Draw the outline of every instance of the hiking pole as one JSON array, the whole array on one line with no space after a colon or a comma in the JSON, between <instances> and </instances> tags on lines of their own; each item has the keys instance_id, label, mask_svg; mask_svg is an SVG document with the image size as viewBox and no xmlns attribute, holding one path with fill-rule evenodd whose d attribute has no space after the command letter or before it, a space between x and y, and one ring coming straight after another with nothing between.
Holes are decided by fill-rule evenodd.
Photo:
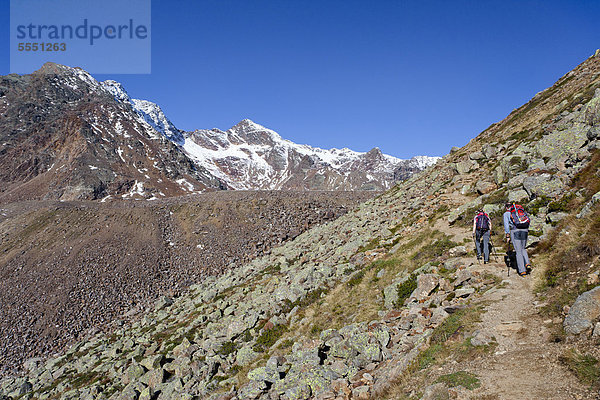
<instances>
[{"instance_id":1,"label":"hiking pole","mask_svg":"<svg viewBox=\"0 0 600 400\"><path fill-rule=\"evenodd\" d=\"M507 268L507 275L509 278L510 274L510 253L509 255L510 247L510 243L508 240L506 243L506 249L507 247L506 254L508 258L508 262L506 262ZM507 260L505 257L505 261Z\"/></svg>"}]
</instances>

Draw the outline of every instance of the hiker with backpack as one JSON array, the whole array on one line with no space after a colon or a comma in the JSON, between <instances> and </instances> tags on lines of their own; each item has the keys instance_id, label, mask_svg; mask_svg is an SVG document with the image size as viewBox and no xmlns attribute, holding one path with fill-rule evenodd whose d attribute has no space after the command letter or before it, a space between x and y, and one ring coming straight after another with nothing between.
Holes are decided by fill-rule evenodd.
<instances>
[{"instance_id":1,"label":"hiker with backpack","mask_svg":"<svg viewBox=\"0 0 600 400\"><path fill-rule=\"evenodd\" d=\"M483 248L484 264L487 264L489 261L489 247L491 227L491 220L488 214L481 209L476 212L473 222L473 237L474 237L477 255L477 259L480 260L482 251L481 248L483 244Z\"/></svg>"},{"instance_id":2,"label":"hiker with backpack","mask_svg":"<svg viewBox=\"0 0 600 400\"><path fill-rule=\"evenodd\" d=\"M526 246L528 237L528 230L530 222L529 216L522 206L514 203L506 203L505 208L506 210L503 216L504 227L507 243L512 242L516 255L518 275L525 276L531 268L530 261L526 250Z\"/></svg>"}]
</instances>

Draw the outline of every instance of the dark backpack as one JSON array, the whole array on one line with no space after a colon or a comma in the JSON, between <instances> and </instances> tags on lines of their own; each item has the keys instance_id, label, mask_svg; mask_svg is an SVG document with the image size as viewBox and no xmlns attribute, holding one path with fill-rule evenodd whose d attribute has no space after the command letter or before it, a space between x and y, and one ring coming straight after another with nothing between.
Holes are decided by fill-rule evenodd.
<instances>
[{"instance_id":1,"label":"dark backpack","mask_svg":"<svg viewBox=\"0 0 600 400\"><path fill-rule=\"evenodd\" d=\"M513 206L510 211L510 217L512 222L517 229L528 229L530 225L530 220L529 216L522 206L517 204L513 204Z\"/></svg>"},{"instance_id":2,"label":"dark backpack","mask_svg":"<svg viewBox=\"0 0 600 400\"><path fill-rule=\"evenodd\" d=\"M477 213L475 225L476 223L476 229L481 231L485 231L489 230L489 216L485 213L483 212L478 214Z\"/></svg>"}]
</instances>

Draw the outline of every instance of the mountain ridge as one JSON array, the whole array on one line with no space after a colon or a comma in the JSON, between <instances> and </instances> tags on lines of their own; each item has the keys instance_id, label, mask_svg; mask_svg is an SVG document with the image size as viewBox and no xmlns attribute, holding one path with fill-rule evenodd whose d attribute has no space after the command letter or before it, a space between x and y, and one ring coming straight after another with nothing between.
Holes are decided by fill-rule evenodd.
<instances>
[{"instance_id":1,"label":"mountain ridge","mask_svg":"<svg viewBox=\"0 0 600 400\"><path fill-rule=\"evenodd\" d=\"M166 137L178 144L190 158L236 190L260 189L264 190L283 189L299 190L306 189L323 189L344 190L367 189L387 189L397 180L405 179L412 174L432 165L439 157L418 156L405 160L383 154L379 157L368 156L369 152L357 152L347 148L326 150L308 145L297 144L281 137L278 133L246 118L226 131L217 128L209 129L201 129L185 132L176 128L157 104L146 100L132 99L120 83L110 80L101 82L117 99L131 104L133 108ZM341 176L330 177L334 182L324 188L313 182L303 185L298 182L286 186L287 179L300 172L296 169L280 172L282 164L287 166L288 162L325 168L324 175L333 173L326 168L342 169L342 175L350 175L352 170L366 169L366 173L353 179L364 181L374 180L370 186L362 187L355 183L335 183ZM376 147L371 150L375 154L382 152ZM373 165L369 165L363 158L369 159ZM296 154L289 155L290 150Z\"/></svg>"}]
</instances>

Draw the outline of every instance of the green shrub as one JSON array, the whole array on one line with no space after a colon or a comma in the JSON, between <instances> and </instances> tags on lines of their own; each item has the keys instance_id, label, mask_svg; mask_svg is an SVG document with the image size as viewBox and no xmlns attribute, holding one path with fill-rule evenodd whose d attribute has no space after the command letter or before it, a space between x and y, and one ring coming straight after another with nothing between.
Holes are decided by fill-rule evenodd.
<instances>
[{"instance_id":1,"label":"green shrub","mask_svg":"<svg viewBox=\"0 0 600 400\"><path fill-rule=\"evenodd\" d=\"M436 383L443 383L450 387L461 386L469 390L475 389L481 386L478 378L474 375L468 372L464 371L459 371L457 372L440 376L436 381Z\"/></svg>"},{"instance_id":2,"label":"green shrub","mask_svg":"<svg viewBox=\"0 0 600 400\"><path fill-rule=\"evenodd\" d=\"M541 208L547 206L551 201L551 199L545 196L540 196L528 204L527 207L528 212L534 215L538 215L539 212Z\"/></svg>"},{"instance_id":3,"label":"green shrub","mask_svg":"<svg viewBox=\"0 0 600 400\"><path fill-rule=\"evenodd\" d=\"M468 309L463 309L457 311L444 320L439 326L435 328L431 336L431 343L443 343L453 334L459 330L463 325L462 319L466 314Z\"/></svg>"},{"instance_id":4,"label":"green shrub","mask_svg":"<svg viewBox=\"0 0 600 400\"><path fill-rule=\"evenodd\" d=\"M218 354L226 356L236 351L236 345L233 341L228 341L223 343L217 352Z\"/></svg>"},{"instance_id":5,"label":"green shrub","mask_svg":"<svg viewBox=\"0 0 600 400\"><path fill-rule=\"evenodd\" d=\"M555 201L549 202L548 207L548 211L551 212L568 212L569 210L569 204L572 199L573 199L574 195L575 194L571 193L565 196L559 200Z\"/></svg>"},{"instance_id":6,"label":"green shrub","mask_svg":"<svg viewBox=\"0 0 600 400\"><path fill-rule=\"evenodd\" d=\"M398 299L394 303L394 308L400 308L403 306L404 302L412 293L416 289L417 285L417 277L415 274L411 274L409 278L405 281L397 286Z\"/></svg>"},{"instance_id":7,"label":"green shrub","mask_svg":"<svg viewBox=\"0 0 600 400\"><path fill-rule=\"evenodd\" d=\"M253 350L257 352L264 352L274 344L288 329L285 325L275 325L274 327L268 330L263 330L263 331L256 340L256 344L253 346Z\"/></svg>"},{"instance_id":8,"label":"green shrub","mask_svg":"<svg viewBox=\"0 0 600 400\"><path fill-rule=\"evenodd\" d=\"M433 344L428 348L424 351L420 353L418 357L416 358L414 366L417 370L421 370L426 368L435 363L436 359L436 355L441 352L443 348L441 344L437 343L438 344Z\"/></svg>"},{"instance_id":9,"label":"green shrub","mask_svg":"<svg viewBox=\"0 0 600 400\"><path fill-rule=\"evenodd\" d=\"M359 285L362 281L365 275L364 271L361 271L357 273L352 277L348 280L347 284L349 287L353 287Z\"/></svg>"},{"instance_id":10,"label":"green shrub","mask_svg":"<svg viewBox=\"0 0 600 400\"><path fill-rule=\"evenodd\" d=\"M412 260L419 261L427 260L428 261L434 258L441 256L446 251L450 249L459 245L459 244L451 240L447 237L443 237L443 238L436 240L431 243L427 244L417 251L411 256Z\"/></svg>"},{"instance_id":11,"label":"green shrub","mask_svg":"<svg viewBox=\"0 0 600 400\"><path fill-rule=\"evenodd\" d=\"M374 249L379 245L380 238L374 238L367 244L360 247L359 248L357 251L358 253L363 252Z\"/></svg>"}]
</instances>

